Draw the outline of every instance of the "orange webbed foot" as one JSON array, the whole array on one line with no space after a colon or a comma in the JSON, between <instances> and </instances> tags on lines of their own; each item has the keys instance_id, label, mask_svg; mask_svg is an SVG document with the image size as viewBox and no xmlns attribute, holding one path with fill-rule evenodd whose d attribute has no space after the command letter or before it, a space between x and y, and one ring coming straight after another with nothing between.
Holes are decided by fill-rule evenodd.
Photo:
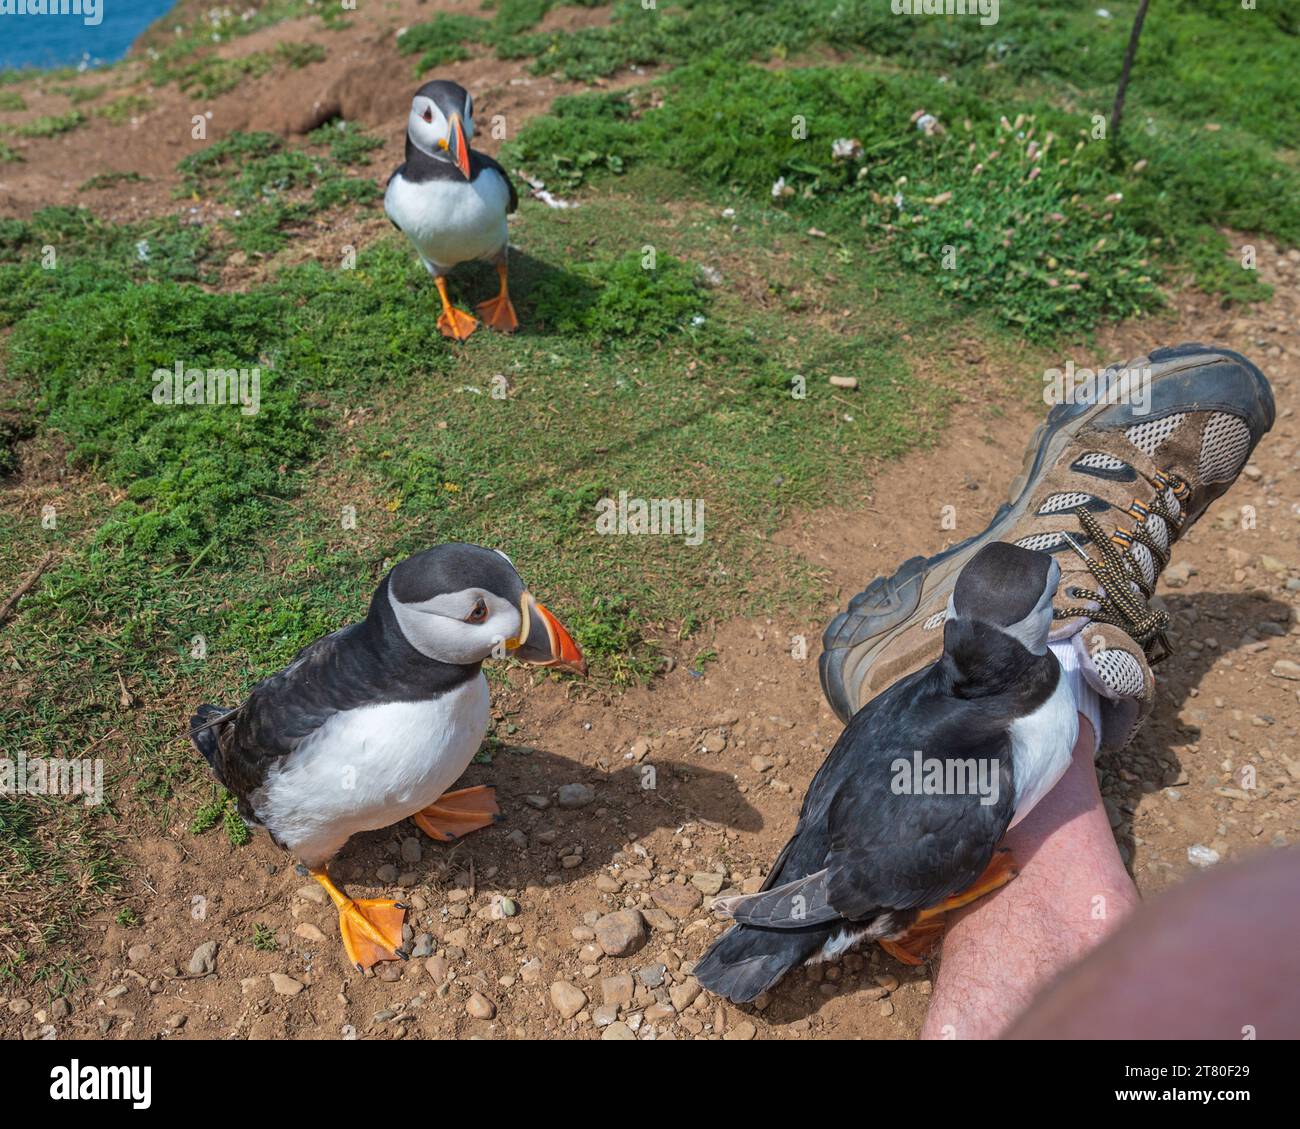
<instances>
[{"instance_id":1,"label":"orange webbed foot","mask_svg":"<svg viewBox=\"0 0 1300 1129\"><path fill-rule=\"evenodd\" d=\"M509 295L502 293L479 304L476 309L483 322L495 330L505 333L512 333L518 328L519 323Z\"/></svg>"},{"instance_id":2,"label":"orange webbed foot","mask_svg":"<svg viewBox=\"0 0 1300 1129\"><path fill-rule=\"evenodd\" d=\"M493 787L483 785L445 793L437 801L412 817L413 822L432 838L441 842L451 842L470 832L490 826L498 820L499 812Z\"/></svg>"},{"instance_id":3,"label":"orange webbed foot","mask_svg":"<svg viewBox=\"0 0 1300 1129\"><path fill-rule=\"evenodd\" d=\"M406 908L395 901L379 899L356 899L339 910L340 930L349 961L361 972L382 961L405 959L409 956L403 948L403 926Z\"/></svg>"},{"instance_id":4,"label":"orange webbed foot","mask_svg":"<svg viewBox=\"0 0 1300 1129\"><path fill-rule=\"evenodd\" d=\"M466 340L478 327L478 321L470 314L449 306L443 312L439 317L437 323L439 329L444 336L460 341Z\"/></svg>"}]
</instances>

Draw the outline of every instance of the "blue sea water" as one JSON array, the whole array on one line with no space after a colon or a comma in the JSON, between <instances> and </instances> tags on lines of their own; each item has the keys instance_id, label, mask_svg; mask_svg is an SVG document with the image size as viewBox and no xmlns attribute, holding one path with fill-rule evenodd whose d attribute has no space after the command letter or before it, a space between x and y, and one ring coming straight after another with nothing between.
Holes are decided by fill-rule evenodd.
<instances>
[{"instance_id":1,"label":"blue sea water","mask_svg":"<svg viewBox=\"0 0 1300 1129\"><path fill-rule=\"evenodd\" d=\"M176 0L82 0L81 4L48 0L41 6L59 11L66 6L70 14L43 14L27 11L25 0L0 0L0 70L28 67L50 68L81 64L83 60L92 65L117 61L145 29L174 6ZM87 23L87 14L93 19L97 12L99 23ZM78 6L83 14L73 14Z\"/></svg>"}]
</instances>

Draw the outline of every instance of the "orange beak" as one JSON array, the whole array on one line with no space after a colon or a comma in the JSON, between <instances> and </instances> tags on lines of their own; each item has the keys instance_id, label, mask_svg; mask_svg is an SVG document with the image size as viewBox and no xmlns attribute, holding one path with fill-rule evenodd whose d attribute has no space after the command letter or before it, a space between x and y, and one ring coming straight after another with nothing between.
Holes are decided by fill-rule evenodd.
<instances>
[{"instance_id":1,"label":"orange beak","mask_svg":"<svg viewBox=\"0 0 1300 1129\"><path fill-rule=\"evenodd\" d=\"M449 119L449 147L454 162L466 180L471 180L470 155L469 147L464 134L461 116L453 111Z\"/></svg>"},{"instance_id":2,"label":"orange beak","mask_svg":"<svg viewBox=\"0 0 1300 1129\"><path fill-rule=\"evenodd\" d=\"M580 649L558 619L525 590L521 602L521 619L520 638L506 643L515 657L526 663L566 670L584 677L587 673L587 664Z\"/></svg>"}]
</instances>

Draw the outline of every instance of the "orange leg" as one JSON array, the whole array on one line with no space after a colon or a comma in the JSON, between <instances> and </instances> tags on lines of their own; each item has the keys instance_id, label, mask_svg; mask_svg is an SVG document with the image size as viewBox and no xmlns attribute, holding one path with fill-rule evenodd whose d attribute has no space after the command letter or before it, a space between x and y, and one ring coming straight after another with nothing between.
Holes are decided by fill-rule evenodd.
<instances>
[{"instance_id":1,"label":"orange leg","mask_svg":"<svg viewBox=\"0 0 1300 1129\"><path fill-rule=\"evenodd\" d=\"M944 917L946 913L971 903L1001 887L1018 874L1018 867L1009 850L997 851L982 875L972 886L936 905L922 911L907 932L897 938L878 941L881 947L903 964L920 965L942 937L945 929Z\"/></svg>"},{"instance_id":2,"label":"orange leg","mask_svg":"<svg viewBox=\"0 0 1300 1129\"><path fill-rule=\"evenodd\" d=\"M442 842L451 842L470 832L490 826L498 820L499 812L492 786L479 786L445 793L437 801L412 817L416 825L433 839Z\"/></svg>"},{"instance_id":3,"label":"orange leg","mask_svg":"<svg viewBox=\"0 0 1300 1129\"><path fill-rule=\"evenodd\" d=\"M507 266L503 263L497 265L500 288L497 296L477 305L476 309L486 324L499 331L509 333L518 328L518 320L508 292L507 273Z\"/></svg>"},{"instance_id":4,"label":"orange leg","mask_svg":"<svg viewBox=\"0 0 1300 1129\"><path fill-rule=\"evenodd\" d=\"M478 324L477 320L470 315L453 307L449 300L445 278L438 276L434 280L441 300L442 312L438 319L437 324L443 335L458 340L465 340L474 332Z\"/></svg>"},{"instance_id":5,"label":"orange leg","mask_svg":"<svg viewBox=\"0 0 1300 1129\"><path fill-rule=\"evenodd\" d=\"M325 868L310 870L311 875L328 893L338 912L341 937L350 961L358 971L364 971L380 961L409 958L402 946L402 929L406 907L394 901L377 899L350 900L331 880Z\"/></svg>"}]
</instances>

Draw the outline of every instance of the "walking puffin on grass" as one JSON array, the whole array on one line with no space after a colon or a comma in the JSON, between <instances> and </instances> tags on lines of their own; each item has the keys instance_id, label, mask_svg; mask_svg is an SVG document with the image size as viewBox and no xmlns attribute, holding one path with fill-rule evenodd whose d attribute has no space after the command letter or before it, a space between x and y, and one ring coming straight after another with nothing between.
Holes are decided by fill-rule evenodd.
<instances>
[{"instance_id":1,"label":"walking puffin on grass","mask_svg":"<svg viewBox=\"0 0 1300 1129\"><path fill-rule=\"evenodd\" d=\"M911 965L942 934L942 914L995 889L1016 874L1014 859L996 847L1005 833L1040 801L1067 770L1079 728L1073 693L1047 643L1060 569L1051 555L993 542L966 563L949 601L941 659L893 684L854 715L808 787L796 829L757 894L719 899L714 904L738 923L710 947L693 972L702 986L737 1003L750 1002L799 964L834 958L865 940L877 940L890 954Z\"/></svg>"},{"instance_id":2,"label":"walking puffin on grass","mask_svg":"<svg viewBox=\"0 0 1300 1129\"><path fill-rule=\"evenodd\" d=\"M471 95L455 82L436 80L425 84L414 95L407 125L405 162L389 177L385 197L385 211L394 225L410 238L437 287L443 310L436 324L445 336L463 341L479 326L476 318L451 306L444 277L459 263L482 260L495 264L499 280L499 294L476 307L484 322L495 329L511 333L519 325L508 291L507 248L507 215L517 211L518 195L504 169L493 159L469 147L474 134Z\"/></svg>"},{"instance_id":3,"label":"walking puffin on grass","mask_svg":"<svg viewBox=\"0 0 1300 1129\"><path fill-rule=\"evenodd\" d=\"M351 964L363 971L378 961L408 957L401 944L405 906L391 900L351 900L328 878L327 863L354 833L388 827L408 817L434 839L447 842L495 822L499 809L488 785L448 792L480 747L489 723L489 691L481 665L489 657L511 654L522 661L586 674L582 653L556 618L532 596L505 555L472 544L444 544L403 560L384 577L372 597L367 618L320 639L301 650L286 669L259 682L236 709L201 704L190 721L190 739L211 766L218 781L235 795L242 818L266 829L277 844L293 853L328 893L338 910L341 934Z\"/></svg>"}]
</instances>

